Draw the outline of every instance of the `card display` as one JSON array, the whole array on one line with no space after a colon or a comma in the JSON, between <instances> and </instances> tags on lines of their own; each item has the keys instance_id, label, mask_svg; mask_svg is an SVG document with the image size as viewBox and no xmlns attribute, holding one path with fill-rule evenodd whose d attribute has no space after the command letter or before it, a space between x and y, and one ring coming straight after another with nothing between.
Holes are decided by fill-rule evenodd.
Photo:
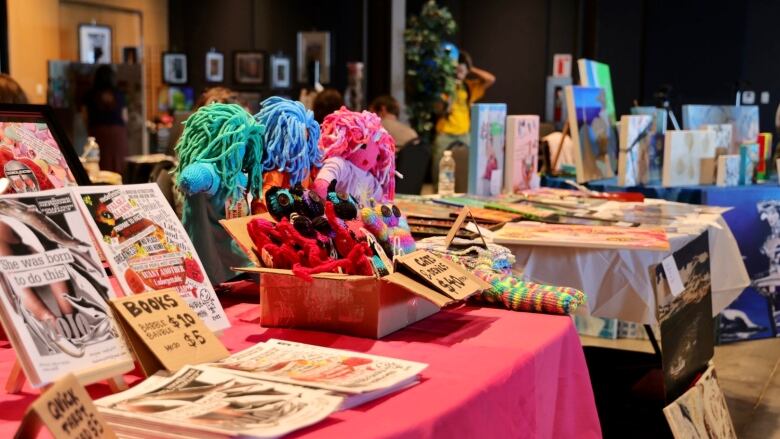
<instances>
[{"instance_id":1,"label":"card display","mask_svg":"<svg viewBox=\"0 0 780 439\"><path fill-rule=\"evenodd\" d=\"M229 327L229 322L189 238L184 228L155 183L138 185L82 187L77 189L79 202L85 216L89 217L93 232L116 277L127 295L170 288L176 289L180 295L213 332Z\"/></svg>"},{"instance_id":2,"label":"card display","mask_svg":"<svg viewBox=\"0 0 780 439\"><path fill-rule=\"evenodd\" d=\"M707 161L714 161L716 152L716 136L714 132L703 130L681 130L677 131L667 131L664 152L663 183L664 187L706 184L711 183L712 174L702 173L702 164Z\"/></svg>"},{"instance_id":3,"label":"card display","mask_svg":"<svg viewBox=\"0 0 780 439\"><path fill-rule=\"evenodd\" d=\"M0 228L4 237L0 250L0 318L28 379L34 387L51 382L70 372L90 374L89 382L130 371L134 365L106 302L115 296L98 256L93 247L89 229L73 196L66 188L41 193L0 196Z\"/></svg>"},{"instance_id":4,"label":"card display","mask_svg":"<svg viewBox=\"0 0 780 439\"><path fill-rule=\"evenodd\" d=\"M635 186L641 184L647 184L649 180L649 144L655 132L652 117L647 115L638 115L634 116L622 116L620 123L619 143L620 147L618 165L618 184L622 186Z\"/></svg>"},{"instance_id":5,"label":"card display","mask_svg":"<svg viewBox=\"0 0 780 439\"><path fill-rule=\"evenodd\" d=\"M513 193L528 189L533 189L539 187L538 160L539 136L539 117L535 115L509 115L506 121L506 130L505 177L504 186L507 191Z\"/></svg>"},{"instance_id":6,"label":"card display","mask_svg":"<svg viewBox=\"0 0 780 439\"><path fill-rule=\"evenodd\" d=\"M576 168L576 179L578 183L584 183L589 181L614 177L617 157L617 140L614 135L606 105L604 89L593 87L569 86L565 88L566 95L570 133L574 145Z\"/></svg>"},{"instance_id":7,"label":"card display","mask_svg":"<svg viewBox=\"0 0 780 439\"><path fill-rule=\"evenodd\" d=\"M471 108L471 128L469 152L469 166L468 193L476 195L490 196L500 195L504 179L504 160L505 126L507 109L506 104L473 104Z\"/></svg>"}]
</instances>

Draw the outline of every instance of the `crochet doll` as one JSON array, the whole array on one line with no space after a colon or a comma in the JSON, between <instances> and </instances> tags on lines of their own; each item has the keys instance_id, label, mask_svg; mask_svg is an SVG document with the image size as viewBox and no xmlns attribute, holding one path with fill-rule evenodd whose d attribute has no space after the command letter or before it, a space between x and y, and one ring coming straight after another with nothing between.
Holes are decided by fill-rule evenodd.
<instances>
[{"instance_id":1,"label":"crochet doll","mask_svg":"<svg viewBox=\"0 0 780 439\"><path fill-rule=\"evenodd\" d=\"M321 126L322 133L319 144L325 160L314 182L314 189L322 198L326 197L330 183L336 181L336 190L354 196L360 205L367 205L370 198L381 202L393 200L395 191L395 144L392 138L382 126L380 118L375 114L367 111L353 112L343 107L325 118Z\"/></svg>"},{"instance_id":2,"label":"crochet doll","mask_svg":"<svg viewBox=\"0 0 780 439\"><path fill-rule=\"evenodd\" d=\"M320 128L313 116L312 112L308 110L299 102L273 96L263 101L261 111L253 117L265 128L264 141L265 155L262 162L263 172L263 194L273 186L288 188L300 184L305 188L310 185L310 174L313 168L321 167L321 153L318 147L320 136Z\"/></svg>"},{"instance_id":3,"label":"crochet doll","mask_svg":"<svg viewBox=\"0 0 780 439\"><path fill-rule=\"evenodd\" d=\"M365 207L361 209L360 215L365 228L375 236L388 256L391 257L410 253L415 250L415 241L411 234L406 218L403 217L398 207L394 205L389 205L383 204L372 207Z\"/></svg>"},{"instance_id":4,"label":"crochet doll","mask_svg":"<svg viewBox=\"0 0 780 439\"><path fill-rule=\"evenodd\" d=\"M212 283L220 283L237 275L229 268L244 266L250 263L246 256L220 225L218 221L227 217L247 213L246 194L251 193L253 197L259 198L262 185L262 141L263 127L239 105L214 103L202 107L184 122L184 130L175 148L180 161L173 174L180 191L185 195L182 222L194 245Z\"/></svg>"}]
</instances>

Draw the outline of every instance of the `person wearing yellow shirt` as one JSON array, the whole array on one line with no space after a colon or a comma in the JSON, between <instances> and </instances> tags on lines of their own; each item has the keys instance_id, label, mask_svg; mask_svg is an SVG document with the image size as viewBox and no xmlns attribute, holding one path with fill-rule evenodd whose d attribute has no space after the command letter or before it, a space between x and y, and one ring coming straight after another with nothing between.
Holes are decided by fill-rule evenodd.
<instances>
[{"instance_id":1,"label":"person wearing yellow shirt","mask_svg":"<svg viewBox=\"0 0 780 439\"><path fill-rule=\"evenodd\" d=\"M453 96L445 96L447 106L445 114L440 117L436 125L436 138L434 142L432 166L432 175L435 188L437 183L439 162L445 150L455 142L462 142L468 146L469 141L470 121L470 105L482 98L486 90L495 83L496 77L491 73L473 66L470 55L464 51L460 51L456 73L456 89Z\"/></svg>"}]
</instances>

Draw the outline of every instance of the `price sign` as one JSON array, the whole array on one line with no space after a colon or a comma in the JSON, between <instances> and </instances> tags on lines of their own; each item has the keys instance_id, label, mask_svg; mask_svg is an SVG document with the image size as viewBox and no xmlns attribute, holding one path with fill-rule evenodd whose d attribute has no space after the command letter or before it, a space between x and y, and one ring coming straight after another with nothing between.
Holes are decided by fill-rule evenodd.
<instances>
[{"instance_id":1,"label":"price sign","mask_svg":"<svg viewBox=\"0 0 780 439\"><path fill-rule=\"evenodd\" d=\"M451 261L441 258L430 252L419 250L407 255L397 258L398 268L411 273L417 278L422 280L431 287L447 296L457 300L461 300L482 290L491 288L491 285L470 273L463 267Z\"/></svg>"},{"instance_id":2,"label":"price sign","mask_svg":"<svg viewBox=\"0 0 780 439\"><path fill-rule=\"evenodd\" d=\"M28 408L16 437L36 437L41 426L45 426L54 438L92 439L117 438L113 432L102 418L86 391L73 374L68 374L54 384L35 401Z\"/></svg>"},{"instance_id":3,"label":"price sign","mask_svg":"<svg viewBox=\"0 0 780 439\"><path fill-rule=\"evenodd\" d=\"M186 364L196 364L220 360L230 355L225 347L174 289L168 289L114 299L110 302L134 352L147 376L161 369L174 372Z\"/></svg>"}]
</instances>

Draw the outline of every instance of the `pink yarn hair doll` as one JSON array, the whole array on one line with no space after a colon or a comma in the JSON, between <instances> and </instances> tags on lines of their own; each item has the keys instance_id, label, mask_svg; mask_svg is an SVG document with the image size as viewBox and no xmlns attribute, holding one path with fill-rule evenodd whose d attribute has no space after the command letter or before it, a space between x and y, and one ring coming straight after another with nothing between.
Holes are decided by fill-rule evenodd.
<instances>
[{"instance_id":1,"label":"pink yarn hair doll","mask_svg":"<svg viewBox=\"0 0 780 439\"><path fill-rule=\"evenodd\" d=\"M337 192L344 192L353 196L360 205L367 206L371 199L381 202L394 200L395 190L395 144L393 139L382 126L380 118L375 114L367 111L353 112L342 106L339 110L325 117L321 127L321 136L319 142L319 147L323 154L324 162L314 182L314 189L321 198L326 199L330 183L335 180L335 188Z\"/></svg>"}]
</instances>

